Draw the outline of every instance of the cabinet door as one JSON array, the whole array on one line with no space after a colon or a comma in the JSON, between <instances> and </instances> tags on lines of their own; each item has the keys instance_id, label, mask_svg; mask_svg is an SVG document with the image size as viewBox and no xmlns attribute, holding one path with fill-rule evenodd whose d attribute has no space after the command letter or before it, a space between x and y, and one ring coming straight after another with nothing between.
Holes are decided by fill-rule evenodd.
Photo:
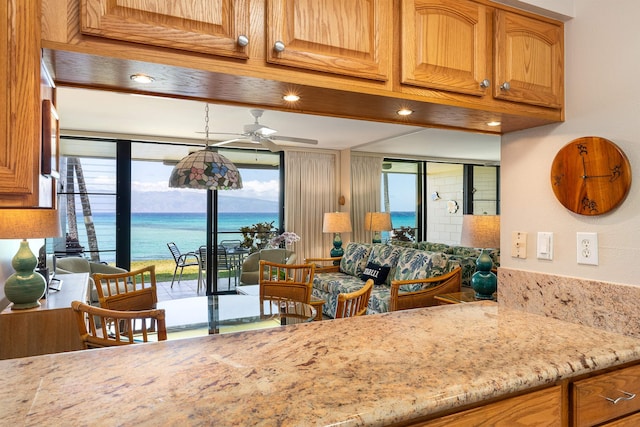
<instances>
[{"instance_id":1,"label":"cabinet door","mask_svg":"<svg viewBox=\"0 0 640 427\"><path fill-rule=\"evenodd\" d=\"M242 58L247 58L245 41L240 36L249 37L249 0L222 0L210 1L174 0L81 0L81 31L86 34L126 41L210 54Z\"/></svg>"},{"instance_id":2,"label":"cabinet door","mask_svg":"<svg viewBox=\"0 0 640 427\"><path fill-rule=\"evenodd\" d=\"M562 26L536 20L505 11L496 10L495 21L495 77L494 94L496 98L556 108L560 108L563 103L564 94L563 89L563 31Z\"/></svg>"},{"instance_id":3,"label":"cabinet door","mask_svg":"<svg viewBox=\"0 0 640 427\"><path fill-rule=\"evenodd\" d=\"M0 88L0 148L0 207L38 206L38 180L40 169L40 47L39 34L41 29L36 24L40 18L39 2L8 0L0 3Z\"/></svg>"},{"instance_id":4,"label":"cabinet door","mask_svg":"<svg viewBox=\"0 0 640 427\"><path fill-rule=\"evenodd\" d=\"M514 426L559 427L564 425L562 411L562 394L560 386L554 386L546 389L507 399L479 407L422 423L411 424L412 427L457 427L480 426Z\"/></svg>"},{"instance_id":5,"label":"cabinet door","mask_svg":"<svg viewBox=\"0 0 640 427\"><path fill-rule=\"evenodd\" d=\"M599 424L640 410L640 366L637 365L578 381L573 384L572 394L573 400L574 425L579 427ZM628 425L638 425L630 423Z\"/></svg>"},{"instance_id":6,"label":"cabinet door","mask_svg":"<svg viewBox=\"0 0 640 427\"><path fill-rule=\"evenodd\" d=\"M487 70L487 29L486 6L465 0L453 2L449 0L407 0L402 3L402 52L401 67L402 83L430 88L480 96L486 92L486 86L481 83L489 77Z\"/></svg>"},{"instance_id":7,"label":"cabinet door","mask_svg":"<svg viewBox=\"0 0 640 427\"><path fill-rule=\"evenodd\" d=\"M388 79L390 49L392 38L392 0L268 0L266 13L267 19L267 62L314 70L383 81Z\"/></svg>"}]
</instances>

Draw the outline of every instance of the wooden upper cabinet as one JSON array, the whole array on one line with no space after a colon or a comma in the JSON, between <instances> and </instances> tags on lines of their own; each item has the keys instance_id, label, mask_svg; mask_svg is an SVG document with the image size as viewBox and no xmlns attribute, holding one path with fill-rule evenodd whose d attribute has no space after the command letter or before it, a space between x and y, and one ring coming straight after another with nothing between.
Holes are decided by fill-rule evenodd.
<instances>
[{"instance_id":1,"label":"wooden upper cabinet","mask_svg":"<svg viewBox=\"0 0 640 427\"><path fill-rule=\"evenodd\" d=\"M81 33L119 40L209 54L240 58L248 58L246 46L249 41L250 17L249 0L220 0L204 1L182 0L81 0Z\"/></svg>"},{"instance_id":2,"label":"wooden upper cabinet","mask_svg":"<svg viewBox=\"0 0 640 427\"><path fill-rule=\"evenodd\" d=\"M267 22L266 40L267 46L267 61L271 63L374 80L386 81L389 77L390 54L392 39L392 0L267 0L266 18Z\"/></svg>"},{"instance_id":3,"label":"wooden upper cabinet","mask_svg":"<svg viewBox=\"0 0 640 427\"><path fill-rule=\"evenodd\" d=\"M562 26L551 23L536 20L513 13L500 10L495 11L495 61L494 70L495 74L494 97L501 99L549 107L560 108L564 102L563 61L564 55L563 42L564 38Z\"/></svg>"},{"instance_id":4,"label":"wooden upper cabinet","mask_svg":"<svg viewBox=\"0 0 640 427\"><path fill-rule=\"evenodd\" d=\"M487 15L485 6L471 1L460 0L453 2L449 0L408 0L402 2L401 19L402 24L401 83L423 87L481 96L487 91L487 83L484 79L489 79L487 50Z\"/></svg>"},{"instance_id":5,"label":"wooden upper cabinet","mask_svg":"<svg viewBox=\"0 0 640 427\"><path fill-rule=\"evenodd\" d=\"M40 55L39 28L36 24L40 18L39 2L8 0L0 3L0 90L0 176L0 207L33 207L39 205L40 150L41 144L40 130L41 124L40 101Z\"/></svg>"}]
</instances>

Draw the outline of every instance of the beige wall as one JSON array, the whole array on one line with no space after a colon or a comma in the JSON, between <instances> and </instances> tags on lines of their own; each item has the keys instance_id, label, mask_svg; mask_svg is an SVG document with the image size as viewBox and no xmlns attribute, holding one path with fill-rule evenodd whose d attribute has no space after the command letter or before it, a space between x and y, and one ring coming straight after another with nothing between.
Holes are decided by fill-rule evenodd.
<instances>
[{"instance_id":1,"label":"beige wall","mask_svg":"<svg viewBox=\"0 0 640 427\"><path fill-rule=\"evenodd\" d=\"M501 152L502 196L501 239L501 266L533 271L627 284L640 285L640 58L638 54L640 35L636 27L640 11L640 3L636 0L617 0L614 7L599 0L575 0L575 18L565 24L566 104L566 121L562 124L543 127L503 136ZM552 160L559 149L575 138L592 135L604 137L613 141L626 152L635 175L629 196L617 210L601 216L586 217L571 213L558 203L551 189L549 173ZM599 241L599 266L578 265L576 261L576 235L578 231L597 232ZM554 259L550 261L537 260L535 254L535 234L539 231L552 231L554 235ZM527 259L521 260L510 257L511 235L513 231L529 232Z\"/></svg>"}]
</instances>

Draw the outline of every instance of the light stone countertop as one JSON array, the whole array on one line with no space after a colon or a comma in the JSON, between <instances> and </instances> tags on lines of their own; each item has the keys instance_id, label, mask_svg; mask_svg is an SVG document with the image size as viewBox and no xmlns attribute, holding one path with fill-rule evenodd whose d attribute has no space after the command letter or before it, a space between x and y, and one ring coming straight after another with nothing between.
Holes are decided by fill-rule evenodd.
<instances>
[{"instance_id":1,"label":"light stone countertop","mask_svg":"<svg viewBox=\"0 0 640 427\"><path fill-rule=\"evenodd\" d=\"M309 426L332 425L384 425L433 413L640 359L640 340L621 335L505 308L489 301L435 307L261 330L164 342L0 361L0 420L7 425L122 425Z\"/></svg>"}]
</instances>

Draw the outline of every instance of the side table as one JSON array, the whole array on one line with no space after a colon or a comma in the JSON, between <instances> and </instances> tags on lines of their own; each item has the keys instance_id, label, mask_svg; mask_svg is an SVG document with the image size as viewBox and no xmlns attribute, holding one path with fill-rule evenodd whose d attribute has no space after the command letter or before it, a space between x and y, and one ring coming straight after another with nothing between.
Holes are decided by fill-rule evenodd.
<instances>
[{"instance_id":1,"label":"side table","mask_svg":"<svg viewBox=\"0 0 640 427\"><path fill-rule=\"evenodd\" d=\"M87 300L88 273L58 275L62 282L60 291L49 291L46 299L42 299L40 307L23 310L12 310L10 305L0 313L0 335L2 342L0 349L0 359L6 359L78 350L82 349L75 315L71 307L71 301L76 300L83 302Z\"/></svg>"}]
</instances>

